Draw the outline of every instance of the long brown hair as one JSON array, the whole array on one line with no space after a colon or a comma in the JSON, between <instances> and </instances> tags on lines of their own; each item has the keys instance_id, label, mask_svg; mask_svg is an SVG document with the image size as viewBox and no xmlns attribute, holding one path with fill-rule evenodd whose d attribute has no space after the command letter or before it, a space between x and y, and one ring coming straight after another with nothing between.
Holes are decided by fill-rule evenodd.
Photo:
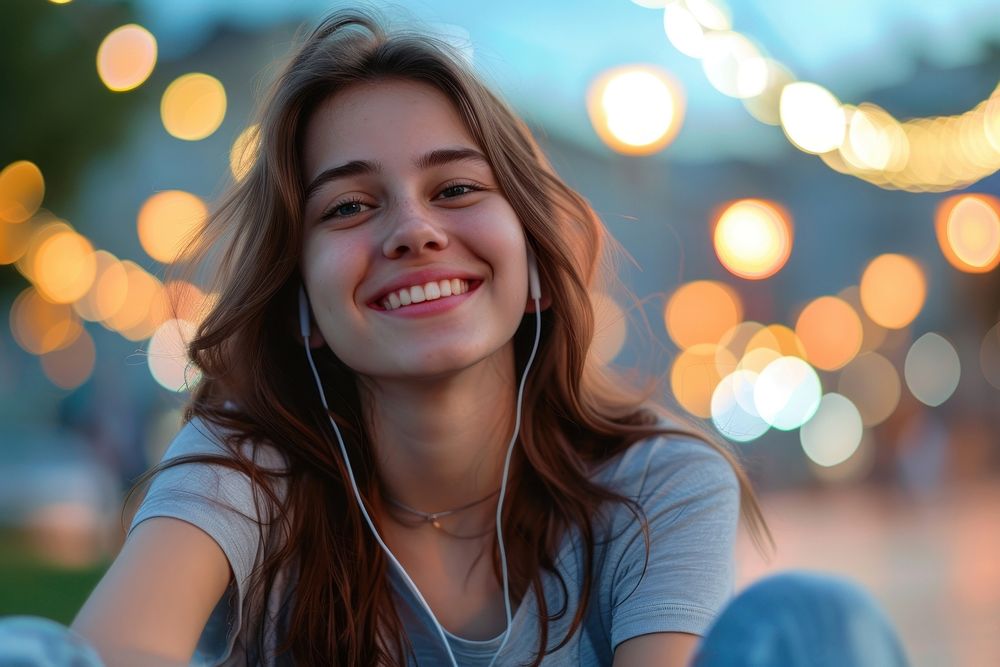
<instances>
[{"instance_id":1,"label":"long brown hair","mask_svg":"<svg viewBox=\"0 0 1000 667\"><path fill-rule=\"evenodd\" d=\"M640 440L665 433L698 438L727 458L739 479L742 515L758 549L769 534L745 471L725 446L693 427L669 420L647 400L649 392L630 388L590 353L595 331L590 292L615 278L604 266L611 239L589 204L554 174L523 122L472 74L460 55L446 44L425 35L383 29L381 20L365 11L335 12L320 23L296 50L259 108L259 151L247 176L227 193L195 243L195 266L213 265L218 299L189 346L190 359L203 373L184 415L216 427L231 455L183 457L155 467L139 483L167 467L197 460L240 470L252 479L266 557L248 589L257 600L268 600L278 573L294 564L298 572L281 647L298 664L360 665L395 664L408 650L408 642L392 602L386 560L356 506L327 416L317 398L297 330L296 294L301 281L298 268L303 236L303 176L300 170L302 133L315 107L346 86L392 78L422 82L446 94L486 156L534 251L547 301L538 356L526 383L520 439L514 455L503 519L513 597L520 600L530 586L537 596L541 620L540 641L533 665L540 664L548 647L548 622L572 612L570 629L553 651L568 642L584 618L591 592L594 546L602 536L592 519L604 503L624 503L641 522L648 543L648 529L638 503L591 481L590 470ZM382 489L354 373L325 347L314 355L329 395L332 417L342 429L361 493L370 502ZM547 571L562 579L554 564L561 537L570 528L577 530L585 546L582 588L577 609L548 610L540 577ZM262 468L244 450L245 443L267 443L283 454L288 468L279 473ZM533 339L533 315L525 319L515 336L515 362L522 368ZM500 582L499 549L492 543L493 567ZM263 659L263 632L257 632L258 649Z\"/></svg>"}]
</instances>

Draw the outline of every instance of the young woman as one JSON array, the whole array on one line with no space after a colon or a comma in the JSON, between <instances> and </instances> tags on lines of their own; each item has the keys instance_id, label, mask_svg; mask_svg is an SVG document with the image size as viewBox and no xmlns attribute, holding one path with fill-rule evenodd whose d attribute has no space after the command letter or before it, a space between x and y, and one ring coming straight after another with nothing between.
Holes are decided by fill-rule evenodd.
<instances>
[{"instance_id":1,"label":"young woman","mask_svg":"<svg viewBox=\"0 0 1000 667\"><path fill-rule=\"evenodd\" d=\"M187 410L188 423L172 444L131 524L125 547L74 622L73 630L93 644L107 664L426 665L686 665L733 591L733 542L740 511L759 546L767 532L747 478L730 452L695 430L681 426L624 384L589 353L595 331L590 292L612 278L601 271L606 232L589 205L554 174L523 123L471 73L459 55L428 36L388 31L364 12L332 14L303 42L261 106L259 151L249 175L228 194L199 240L200 258L217 261L219 299L190 346L190 357L203 374ZM725 638L703 643L705 662L714 648L741 645Z\"/></svg>"}]
</instances>

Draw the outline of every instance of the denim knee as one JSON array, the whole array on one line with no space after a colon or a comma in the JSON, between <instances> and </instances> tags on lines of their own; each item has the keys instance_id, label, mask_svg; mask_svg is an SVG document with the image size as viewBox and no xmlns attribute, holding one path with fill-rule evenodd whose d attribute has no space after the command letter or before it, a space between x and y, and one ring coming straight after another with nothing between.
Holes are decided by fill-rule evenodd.
<instances>
[{"instance_id":1,"label":"denim knee","mask_svg":"<svg viewBox=\"0 0 1000 667\"><path fill-rule=\"evenodd\" d=\"M0 618L0 664L4 667L103 667L103 663L96 651L81 637L62 624L52 620L35 616L10 616Z\"/></svg>"},{"instance_id":2,"label":"denim knee","mask_svg":"<svg viewBox=\"0 0 1000 667\"><path fill-rule=\"evenodd\" d=\"M700 645L694 667L790 667L808 665L812 667L906 667L907 659L892 624L873 598L861 587L844 578L802 571L789 571L767 577L753 584L736 597L720 614Z\"/></svg>"}]
</instances>

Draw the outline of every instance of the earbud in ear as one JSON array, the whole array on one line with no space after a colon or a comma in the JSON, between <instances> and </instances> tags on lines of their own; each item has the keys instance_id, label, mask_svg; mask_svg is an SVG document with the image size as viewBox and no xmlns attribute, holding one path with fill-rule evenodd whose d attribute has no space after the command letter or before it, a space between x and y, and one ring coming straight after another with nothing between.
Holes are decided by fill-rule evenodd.
<instances>
[{"instance_id":1,"label":"earbud in ear","mask_svg":"<svg viewBox=\"0 0 1000 667\"><path fill-rule=\"evenodd\" d=\"M304 285L300 285L299 296L299 316L300 332L304 340L310 337L310 327L309 304Z\"/></svg>"},{"instance_id":2,"label":"earbud in ear","mask_svg":"<svg viewBox=\"0 0 1000 667\"><path fill-rule=\"evenodd\" d=\"M527 261L529 276L529 290L530 296L533 300L537 300L541 298L540 280L537 267L537 263L533 252L529 246L527 253Z\"/></svg>"}]
</instances>

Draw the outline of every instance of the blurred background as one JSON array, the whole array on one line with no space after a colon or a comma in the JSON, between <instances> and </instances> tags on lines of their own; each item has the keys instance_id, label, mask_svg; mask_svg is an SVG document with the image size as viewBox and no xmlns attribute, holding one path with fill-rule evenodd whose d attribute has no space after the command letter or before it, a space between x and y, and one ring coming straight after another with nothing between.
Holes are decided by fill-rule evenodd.
<instances>
[{"instance_id":1,"label":"blurred background","mask_svg":"<svg viewBox=\"0 0 1000 667\"><path fill-rule=\"evenodd\" d=\"M897 625L914 665L1000 665L1000 271L1000 7L986 0L878 0L805 3L788 0L617 0L481 3L415 0L382 10L456 43L485 78L528 120L560 174L591 201L627 254L618 262L625 286L593 294L601 328L594 352L603 360L661 380L661 399L729 441L755 480L779 549L766 563L740 535L738 588L776 569L807 568L842 574L871 589ZM0 8L0 311L6 323L0 336L0 613L40 614L68 623L121 545L126 491L158 459L180 424L186 392L198 374L184 362L183 344L214 299L201 286L167 279L166 271L227 185L243 176L256 151L251 108L302 28L343 3L316 1L136 0L132 2L13 0Z\"/></svg>"}]
</instances>

